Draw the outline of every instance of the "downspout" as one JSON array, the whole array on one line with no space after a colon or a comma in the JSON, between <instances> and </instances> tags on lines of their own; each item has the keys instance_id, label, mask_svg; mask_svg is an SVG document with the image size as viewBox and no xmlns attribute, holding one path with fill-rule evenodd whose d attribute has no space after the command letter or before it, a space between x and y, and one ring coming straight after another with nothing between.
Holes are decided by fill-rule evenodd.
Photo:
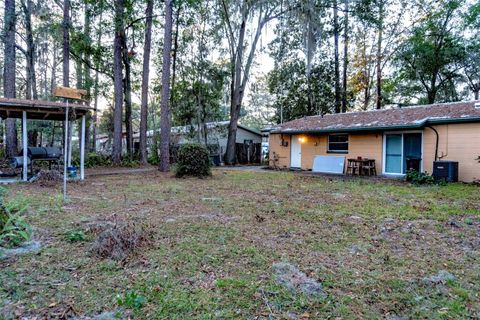
<instances>
[{"instance_id":1,"label":"downspout","mask_svg":"<svg viewBox=\"0 0 480 320\"><path fill-rule=\"evenodd\" d=\"M435 161L438 161L438 152L439 140L439 136L438 132L434 127L430 126L426 126L426 127L431 129L435 132L436 136L436 140L435 153Z\"/></svg>"}]
</instances>

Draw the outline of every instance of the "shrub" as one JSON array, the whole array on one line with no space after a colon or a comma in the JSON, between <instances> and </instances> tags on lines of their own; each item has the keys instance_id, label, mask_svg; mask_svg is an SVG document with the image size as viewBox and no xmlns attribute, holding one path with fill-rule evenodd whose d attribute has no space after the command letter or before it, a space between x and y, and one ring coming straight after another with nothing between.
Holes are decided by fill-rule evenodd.
<instances>
[{"instance_id":1,"label":"shrub","mask_svg":"<svg viewBox=\"0 0 480 320\"><path fill-rule=\"evenodd\" d=\"M181 145L178 151L178 161L175 168L175 173L177 177L190 176L202 177L209 176L211 173L210 169L211 165L210 160L209 153L205 146L197 144L185 144Z\"/></svg>"},{"instance_id":2,"label":"shrub","mask_svg":"<svg viewBox=\"0 0 480 320\"><path fill-rule=\"evenodd\" d=\"M125 158L123 158L121 162L121 166L126 167L127 167L131 168L140 166L140 161L138 159L134 159L127 157Z\"/></svg>"},{"instance_id":3,"label":"shrub","mask_svg":"<svg viewBox=\"0 0 480 320\"><path fill-rule=\"evenodd\" d=\"M122 307L122 306L130 309L138 310L142 308L146 301L146 300L143 296L139 295L133 291L127 291L123 296L119 295L117 295L117 301L118 305Z\"/></svg>"},{"instance_id":4,"label":"shrub","mask_svg":"<svg viewBox=\"0 0 480 320\"><path fill-rule=\"evenodd\" d=\"M65 232L65 236L68 241L71 242L75 242L86 241L87 239L87 237L83 230L69 230Z\"/></svg>"},{"instance_id":5,"label":"shrub","mask_svg":"<svg viewBox=\"0 0 480 320\"><path fill-rule=\"evenodd\" d=\"M153 136L152 143L150 150L148 161L148 163L155 166L159 164L160 162L158 151L159 144L160 138L160 136L156 131Z\"/></svg>"},{"instance_id":6,"label":"shrub","mask_svg":"<svg viewBox=\"0 0 480 320\"><path fill-rule=\"evenodd\" d=\"M18 214L8 214L5 222L3 226L0 230L0 246L9 247L15 247L20 245L25 242L29 241L31 237L31 229L29 225L25 222L24 218Z\"/></svg>"},{"instance_id":7,"label":"shrub","mask_svg":"<svg viewBox=\"0 0 480 320\"><path fill-rule=\"evenodd\" d=\"M30 240L32 232L31 228L22 215L26 209L26 205L24 203L21 205L15 202L5 204L3 198L4 189L0 189L0 246L9 247L15 247L21 245L21 244Z\"/></svg>"},{"instance_id":8,"label":"shrub","mask_svg":"<svg viewBox=\"0 0 480 320\"><path fill-rule=\"evenodd\" d=\"M430 185L435 183L435 178L430 175L426 172L423 173L413 169L411 169L407 171L406 177L406 181L407 181L415 185Z\"/></svg>"},{"instance_id":9,"label":"shrub","mask_svg":"<svg viewBox=\"0 0 480 320\"><path fill-rule=\"evenodd\" d=\"M110 156L108 155L94 152L90 152L85 155L85 163L84 163L86 168L101 167L106 166L110 166L112 165L112 161ZM78 153L77 153L73 156L72 161L72 165L79 167L80 165L80 157Z\"/></svg>"}]
</instances>

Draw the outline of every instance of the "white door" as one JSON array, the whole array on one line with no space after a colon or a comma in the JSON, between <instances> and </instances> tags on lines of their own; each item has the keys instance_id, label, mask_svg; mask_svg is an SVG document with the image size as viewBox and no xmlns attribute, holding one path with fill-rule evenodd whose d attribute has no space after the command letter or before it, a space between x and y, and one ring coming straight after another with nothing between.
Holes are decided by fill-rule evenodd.
<instances>
[{"instance_id":1,"label":"white door","mask_svg":"<svg viewBox=\"0 0 480 320\"><path fill-rule=\"evenodd\" d=\"M297 135L293 135L291 138L291 161L290 166L293 168L300 168L301 166L301 144L299 138L301 137Z\"/></svg>"}]
</instances>

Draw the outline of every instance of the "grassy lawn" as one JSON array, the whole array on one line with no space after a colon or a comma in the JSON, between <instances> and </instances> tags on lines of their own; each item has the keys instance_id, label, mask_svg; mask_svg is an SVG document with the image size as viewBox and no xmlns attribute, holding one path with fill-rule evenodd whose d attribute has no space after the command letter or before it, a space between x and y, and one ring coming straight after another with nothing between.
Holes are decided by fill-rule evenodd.
<instances>
[{"instance_id":1,"label":"grassy lawn","mask_svg":"<svg viewBox=\"0 0 480 320\"><path fill-rule=\"evenodd\" d=\"M43 188L34 184L9 186L7 199L29 205L27 220L35 229L35 236L44 246L40 254L33 254L0 261L0 309L13 311L16 315L56 315L69 311L83 316L118 308L119 302L131 298L139 303L124 306L138 319L284 319L289 318L382 319L396 316L408 319L480 318L480 188L472 185L454 184L443 186L414 187L397 181L311 177L290 173L224 172L218 169L210 179L177 179L156 172L93 177L82 183L70 184L71 202L62 206L60 189ZM114 215L146 223L153 229L151 242L122 263L97 257L89 251L93 238L87 235L86 241L70 242L65 235L67 230L85 231L93 223L110 219ZM317 299L293 294L274 282L271 265L281 261L290 262L309 276L321 282L327 297ZM441 269L451 272L457 278L438 285L425 285L421 279L437 274Z\"/></svg>"}]
</instances>

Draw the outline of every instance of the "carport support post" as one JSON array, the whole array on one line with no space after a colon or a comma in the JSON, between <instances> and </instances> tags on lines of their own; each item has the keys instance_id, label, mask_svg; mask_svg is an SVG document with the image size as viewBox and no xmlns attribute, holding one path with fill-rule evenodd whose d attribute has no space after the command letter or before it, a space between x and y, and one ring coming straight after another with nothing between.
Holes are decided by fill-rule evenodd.
<instances>
[{"instance_id":1,"label":"carport support post","mask_svg":"<svg viewBox=\"0 0 480 320\"><path fill-rule=\"evenodd\" d=\"M69 121L68 140L68 162L67 160L68 166L72 166L72 147L73 129L73 122L71 121Z\"/></svg>"},{"instance_id":2,"label":"carport support post","mask_svg":"<svg viewBox=\"0 0 480 320\"><path fill-rule=\"evenodd\" d=\"M67 106L65 110L65 129L64 136L65 134L64 141L64 175L63 180L64 178L63 185L63 200L66 201L67 197L67 167L68 147L68 135L69 127L68 115L69 111L68 104L68 99L66 103L68 105Z\"/></svg>"},{"instance_id":3,"label":"carport support post","mask_svg":"<svg viewBox=\"0 0 480 320\"><path fill-rule=\"evenodd\" d=\"M28 146L27 135L27 115L26 111L22 111L22 135L23 155L23 173L22 171L23 177L23 181L28 181L28 172L27 155L28 149L27 151Z\"/></svg>"},{"instance_id":4,"label":"carport support post","mask_svg":"<svg viewBox=\"0 0 480 320\"><path fill-rule=\"evenodd\" d=\"M85 131L86 117L84 114L81 119L81 123L80 152L80 179L83 180L84 180L84 170L85 150Z\"/></svg>"}]
</instances>

